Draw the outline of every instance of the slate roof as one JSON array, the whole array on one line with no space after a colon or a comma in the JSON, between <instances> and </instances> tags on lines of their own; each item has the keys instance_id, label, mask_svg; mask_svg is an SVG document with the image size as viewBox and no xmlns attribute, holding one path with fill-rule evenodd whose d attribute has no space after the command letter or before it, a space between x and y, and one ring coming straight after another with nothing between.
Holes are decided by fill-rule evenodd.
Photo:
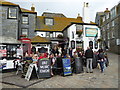
<instances>
[{"instance_id":1,"label":"slate roof","mask_svg":"<svg viewBox=\"0 0 120 90\"><path fill-rule=\"evenodd\" d=\"M30 10L28 10L23 8L19 8L21 9L21 12L32 13L38 13Z\"/></svg>"},{"instance_id":2,"label":"slate roof","mask_svg":"<svg viewBox=\"0 0 120 90\"><path fill-rule=\"evenodd\" d=\"M20 5L16 4L3 0L0 0L0 4L5 5L11 5L18 6Z\"/></svg>"},{"instance_id":3,"label":"slate roof","mask_svg":"<svg viewBox=\"0 0 120 90\"><path fill-rule=\"evenodd\" d=\"M19 5L17 4L12 3L4 0L0 0L0 4L2 5L13 6L18 6L19 8ZM36 12L22 8L20 8L21 12L32 13L38 13Z\"/></svg>"}]
</instances>

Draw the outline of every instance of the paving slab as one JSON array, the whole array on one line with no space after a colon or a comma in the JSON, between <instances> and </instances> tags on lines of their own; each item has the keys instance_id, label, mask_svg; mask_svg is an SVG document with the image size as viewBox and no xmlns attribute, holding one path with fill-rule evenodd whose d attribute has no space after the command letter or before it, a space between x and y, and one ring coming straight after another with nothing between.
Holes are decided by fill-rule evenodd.
<instances>
[{"instance_id":1,"label":"paving slab","mask_svg":"<svg viewBox=\"0 0 120 90\"><path fill-rule=\"evenodd\" d=\"M36 78L32 79L29 81L25 80L25 78L21 78L21 74L17 75L16 74L15 72L10 73L12 74L5 73L3 74L2 83L6 84L13 85L24 88L26 88L34 84L42 81L46 79L40 79ZM7 74L7 75L6 76L6 74ZM4 88L4 87L3 86L3 88Z\"/></svg>"}]
</instances>

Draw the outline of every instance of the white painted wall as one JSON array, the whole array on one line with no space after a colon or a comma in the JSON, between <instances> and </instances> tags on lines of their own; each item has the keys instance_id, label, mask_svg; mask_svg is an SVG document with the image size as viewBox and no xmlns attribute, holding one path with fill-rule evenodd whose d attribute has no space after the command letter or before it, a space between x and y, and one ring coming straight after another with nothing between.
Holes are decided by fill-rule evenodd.
<instances>
[{"instance_id":1,"label":"white painted wall","mask_svg":"<svg viewBox=\"0 0 120 90\"><path fill-rule=\"evenodd\" d=\"M83 31L84 32L83 35L83 43L84 41L83 46L85 51L87 48L88 46L89 48L89 41L93 41L93 51L97 51L99 48L99 42L98 45L98 49L95 49L94 46L94 38L96 37L86 37L85 27L86 29L86 27L91 28L98 28L98 35L97 39L101 38L100 37L100 30L97 26L89 25L84 25L83 28L84 28Z\"/></svg>"},{"instance_id":2,"label":"white painted wall","mask_svg":"<svg viewBox=\"0 0 120 90\"><path fill-rule=\"evenodd\" d=\"M37 31L36 33L36 37L38 35L42 37L46 37L46 32L41 32ZM62 34L63 36L63 33L61 32L53 32L53 37L57 37L57 35Z\"/></svg>"},{"instance_id":3,"label":"white painted wall","mask_svg":"<svg viewBox=\"0 0 120 90\"><path fill-rule=\"evenodd\" d=\"M74 24L70 26L67 30L68 35L69 39L69 48L71 48L71 41L74 40L75 42L75 48L76 46L76 24ZM74 38L72 38L72 32L74 32ZM77 50L75 49L77 48L73 49L73 52Z\"/></svg>"},{"instance_id":4,"label":"white painted wall","mask_svg":"<svg viewBox=\"0 0 120 90\"><path fill-rule=\"evenodd\" d=\"M89 47L89 41L93 41L93 51L97 51L99 48L99 42L98 45L98 49L95 49L94 42L95 42L94 38L96 37L86 37L85 29L86 27L91 28L97 28L98 30L98 35L97 39L101 38L100 37L100 28L99 30L98 26L94 25L84 25L83 28L83 32L82 37L77 38L79 37L76 35L76 24L71 25L67 30L67 32L69 39L69 47L68 48L72 47L71 46L71 41L74 40L76 42L77 40L80 41L82 40L83 42L83 46L84 50L88 49L86 48ZM74 39L72 39L72 32L74 32L74 37L75 35ZM76 49L73 50L73 51L74 52ZM75 45L76 48L76 43Z\"/></svg>"},{"instance_id":5,"label":"white painted wall","mask_svg":"<svg viewBox=\"0 0 120 90\"><path fill-rule=\"evenodd\" d=\"M46 37L46 32L41 32L37 31L36 33L36 37L38 35L42 37Z\"/></svg>"}]
</instances>

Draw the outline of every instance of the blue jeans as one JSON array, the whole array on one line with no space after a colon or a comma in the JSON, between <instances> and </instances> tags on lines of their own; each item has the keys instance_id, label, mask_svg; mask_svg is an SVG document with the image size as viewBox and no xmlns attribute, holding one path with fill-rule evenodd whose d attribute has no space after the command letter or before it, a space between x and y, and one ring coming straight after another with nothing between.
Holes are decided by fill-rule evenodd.
<instances>
[{"instance_id":1,"label":"blue jeans","mask_svg":"<svg viewBox=\"0 0 120 90\"><path fill-rule=\"evenodd\" d=\"M105 65L104 61L100 61L99 64L100 64L101 72L105 71L104 70L104 63Z\"/></svg>"}]
</instances>

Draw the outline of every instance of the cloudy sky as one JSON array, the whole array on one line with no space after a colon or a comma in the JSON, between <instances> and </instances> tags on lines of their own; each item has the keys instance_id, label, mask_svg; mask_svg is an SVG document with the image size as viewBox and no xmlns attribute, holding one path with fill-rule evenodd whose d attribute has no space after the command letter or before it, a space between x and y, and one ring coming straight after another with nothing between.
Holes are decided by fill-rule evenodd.
<instances>
[{"instance_id":1,"label":"cloudy sky","mask_svg":"<svg viewBox=\"0 0 120 90\"><path fill-rule=\"evenodd\" d=\"M89 2L90 13L90 17L91 21L94 21L96 14L96 12L104 11L107 7L109 10L113 7L118 4L119 1L120 3L120 0L108 0L110 1L106 0L23 0L25 1L21 0L5 0L8 1L13 2L20 5L20 7L27 9L29 9L29 11L33 3L35 5L38 16L39 16L44 12L62 13L67 17L72 18L76 18L79 12L80 16L82 16L83 4L85 2Z\"/></svg>"}]
</instances>

